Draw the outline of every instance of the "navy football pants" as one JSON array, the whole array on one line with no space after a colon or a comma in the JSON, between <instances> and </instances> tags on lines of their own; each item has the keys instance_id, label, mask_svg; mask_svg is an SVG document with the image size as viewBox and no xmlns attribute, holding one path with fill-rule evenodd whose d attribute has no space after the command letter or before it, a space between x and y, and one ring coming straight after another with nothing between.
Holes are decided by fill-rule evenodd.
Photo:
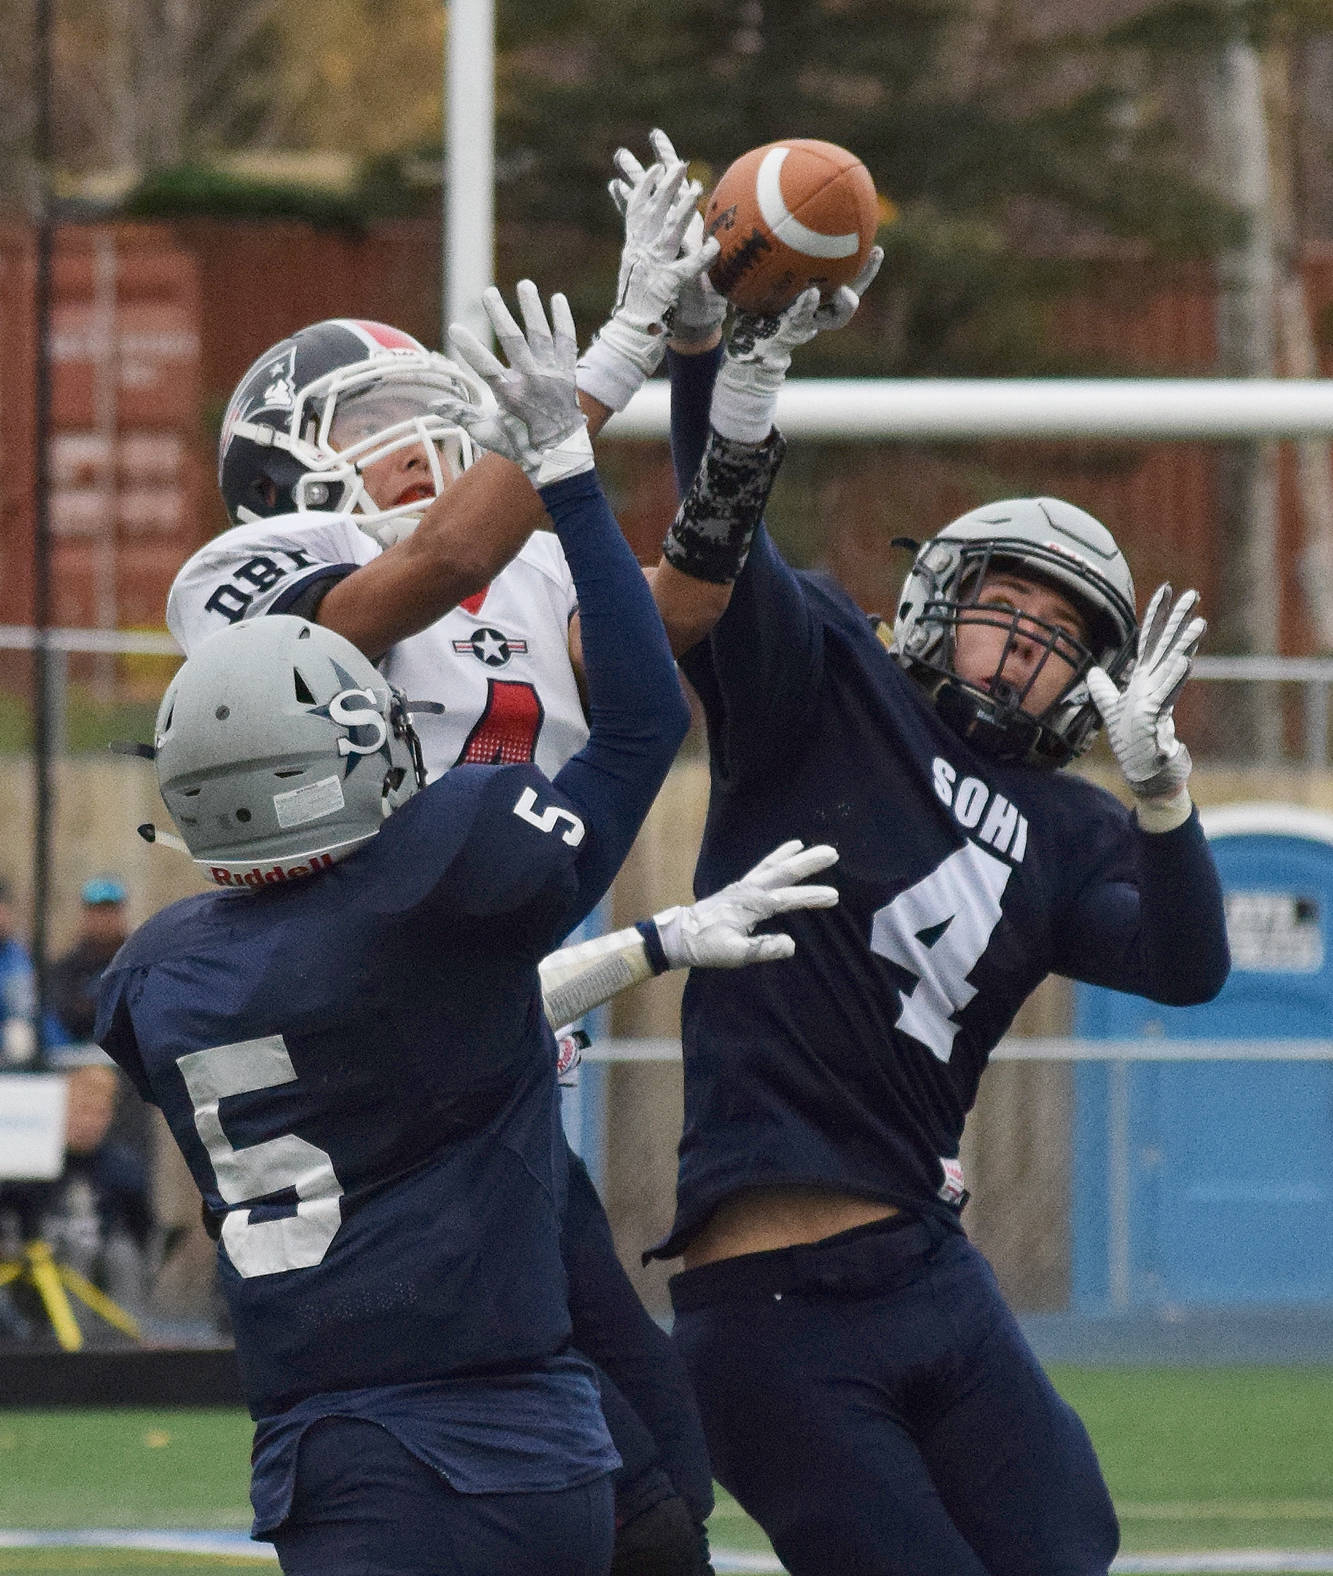
<instances>
[{"instance_id":1,"label":"navy football pants","mask_svg":"<svg viewBox=\"0 0 1333 1576\"><path fill-rule=\"evenodd\" d=\"M458 1493L378 1424L342 1417L324 1419L307 1430L301 1441L292 1514L273 1537L286 1576L530 1576L605 1576L611 1564L613 1532L612 1489L609 1475L579 1487L555 1492L478 1495Z\"/></svg>"},{"instance_id":2,"label":"navy football pants","mask_svg":"<svg viewBox=\"0 0 1333 1576\"><path fill-rule=\"evenodd\" d=\"M792 1576L1104 1576L1118 1546L1118 1524L1090 1441L1081 1421L1051 1386L998 1291L990 1266L963 1236L940 1224L897 1221L862 1227L818 1243L711 1263L672 1277L676 1337L696 1386L717 1478L764 1528Z\"/></svg>"}]
</instances>

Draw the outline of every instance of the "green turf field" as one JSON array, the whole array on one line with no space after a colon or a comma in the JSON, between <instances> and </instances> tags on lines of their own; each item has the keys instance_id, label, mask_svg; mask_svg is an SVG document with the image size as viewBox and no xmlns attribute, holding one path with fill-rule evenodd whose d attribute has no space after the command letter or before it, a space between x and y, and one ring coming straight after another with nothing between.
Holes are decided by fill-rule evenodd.
<instances>
[{"instance_id":1,"label":"green turf field","mask_svg":"<svg viewBox=\"0 0 1333 1576\"><path fill-rule=\"evenodd\" d=\"M1053 1369L1053 1378L1089 1424L1120 1512L1126 1552L1277 1548L1333 1551L1333 1366L1167 1370ZM233 1412L166 1410L0 1412L0 1529L158 1528L241 1529L248 1525L247 1480L250 1427L246 1416ZM0 1550L0 1574L94 1570L136 1576L167 1570L199 1576L277 1568L243 1557L72 1547ZM756 1527L723 1496L710 1529L717 1548L760 1551L768 1547Z\"/></svg>"}]
</instances>

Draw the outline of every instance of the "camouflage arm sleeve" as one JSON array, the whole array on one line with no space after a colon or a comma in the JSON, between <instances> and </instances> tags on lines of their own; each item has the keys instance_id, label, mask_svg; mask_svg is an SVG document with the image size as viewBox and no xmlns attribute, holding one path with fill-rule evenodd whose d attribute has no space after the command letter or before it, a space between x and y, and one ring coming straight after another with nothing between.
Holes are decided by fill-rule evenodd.
<instances>
[{"instance_id":1,"label":"camouflage arm sleeve","mask_svg":"<svg viewBox=\"0 0 1333 1576\"><path fill-rule=\"evenodd\" d=\"M710 429L701 462L664 542L664 556L675 569L694 578L718 584L728 584L739 576L787 445L776 429L762 445L735 442Z\"/></svg>"}]
</instances>

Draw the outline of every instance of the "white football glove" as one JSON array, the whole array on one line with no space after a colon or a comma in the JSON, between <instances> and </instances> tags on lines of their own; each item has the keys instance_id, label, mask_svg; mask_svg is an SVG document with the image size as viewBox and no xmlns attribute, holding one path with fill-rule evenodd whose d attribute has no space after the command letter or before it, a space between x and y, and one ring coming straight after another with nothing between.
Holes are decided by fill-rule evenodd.
<instances>
[{"instance_id":1,"label":"white football glove","mask_svg":"<svg viewBox=\"0 0 1333 1576\"><path fill-rule=\"evenodd\" d=\"M1172 587L1165 583L1155 592L1144 615L1138 638L1136 662L1124 690L1119 689L1103 669L1094 665L1087 674L1088 689L1106 727L1111 748L1133 794L1142 801L1171 800L1182 792L1193 765L1188 749L1176 736L1172 712L1175 700L1190 673L1193 657L1207 624L1202 618L1191 616L1199 600L1196 590L1187 590L1171 605Z\"/></svg>"},{"instance_id":2,"label":"white football glove","mask_svg":"<svg viewBox=\"0 0 1333 1576\"><path fill-rule=\"evenodd\" d=\"M712 427L723 436L743 443L764 443L774 425L777 396L791 362L791 352L825 330L841 328L849 322L883 261L883 249L874 246L865 266L852 284L840 287L828 301L822 301L817 287L806 290L777 315L739 314L733 323L727 348L714 388L710 418Z\"/></svg>"},{"instance_id":3,"label":"white football glove","mask_svg":"<svg viewBox=\"0 0 1333 1576\"><path fill-rule=\"evenodd\" d=\"M794 939L788 934L751 935L755 924L794 909L834 907L839 897L836 887L798 884L837 861L837 851L827 844L805 848L798 839L781 844L743 877L690 906L673 908L653 916L669 968L696 967L731 968L791 957L796 949Z\"/></svg>"},{"instance_id":4,"label":"white football glove","mask_svg":"<svg viewBox=\"0 0 1333 1576\"><path fill-rule=\"evenodd\" d=\"M695 343L711 338L720 330L728 308L728 302L712 288L706 269L688 278L682 285L674 306L668 310L665 320L672 339ZM630 150L621 147L613 158L620 175L609 182L608 190L619 212L625 215L631 191L644 179L647 172ZM680 162L666 133L656 128L648 136L657 163L665 167ZM689 219L682 245L683 254L694 254L704 245L703 217L696 209Z\"/></svg>"},{"instance_id":5,"label":"white football glove","mask_svg":"<svg viewBox=\"0 0 1333 1576\"><path fill-rule=\"evenodd\" d=\"M720 247L715 239L704 240L697 212L700 187L688 179L684 162L675 157L668 140L662 139L668 159L658 159L645 170L629 154L630 165L618 165L623 175L625 233L614 310L579 363L579 387L612 410L620 411L660 362L665 349L668 322L684 286L710 266Z\"/></svg>"},{"instance_id":6,"label":"white football glove","mask_svg":"<svg viewBox=\"0 0 1333 1576\"><path fill-rule=\"evenodd\" d=\"M521 330L495 287L488 287L481 300L510 366L506 367L462 324L450 325L451 348L490 386L497 403L494 411L452 395L435 402L433 408L466 430L480 447L505 456L519 465L537 488L593 468L594 461L584 415L578 404L576 382L577 341L572 315L565 296L558 293L551 297L551 325L547 320L535 283L521 279L516 288L524 325Z\"/></svg>"}]
</instances>

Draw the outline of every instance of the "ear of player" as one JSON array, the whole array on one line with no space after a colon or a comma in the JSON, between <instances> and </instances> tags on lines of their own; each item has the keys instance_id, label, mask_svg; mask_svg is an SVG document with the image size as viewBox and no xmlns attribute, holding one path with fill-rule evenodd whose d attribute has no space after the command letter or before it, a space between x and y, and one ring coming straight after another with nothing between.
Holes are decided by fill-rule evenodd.
<instances>
[{"instance_id":1,"label":"ear of player","mask_svg":"<svg viewBox=\"0 0 1333 1576\"><path fill-rule=\"evenodd\" d=\"M1197 590L1187 590L1172 604L1172 587L1165 583L1154 592L1140 628L1136 661L1124 689L1120 690L1100 666L1089 669L1087 685L1104 723L1111 748L1134 795L1142 801L1174 799L1184 788L1193 765L1187 748L1175 734L1173 712L1175 700L1190 673L1195 652L1207 626L1204 619L1193 615L1199 600Z\"/></svg>"},{"instance_id":2,"label":"ear of player","mask_svg":"<svg viewBox=\"0 0 1333 1576\"><path fill-rule=\"evenodd\" d=\"M566 297L558 292L551 297L551 317L549 323L535 283L521 279L516 292L524 324L520 329L494 285L483 292L483 305L508 363L507 367L463 324L452 324L449 333L453 352L473 369L495 395L495 411L456 396L440 402L440 411L466 431L478 445L514 461L538 488L592 469L594 461L585 418L577 402L576 374L578 355L575 327Z\"/></svg>"}]
</instances>

